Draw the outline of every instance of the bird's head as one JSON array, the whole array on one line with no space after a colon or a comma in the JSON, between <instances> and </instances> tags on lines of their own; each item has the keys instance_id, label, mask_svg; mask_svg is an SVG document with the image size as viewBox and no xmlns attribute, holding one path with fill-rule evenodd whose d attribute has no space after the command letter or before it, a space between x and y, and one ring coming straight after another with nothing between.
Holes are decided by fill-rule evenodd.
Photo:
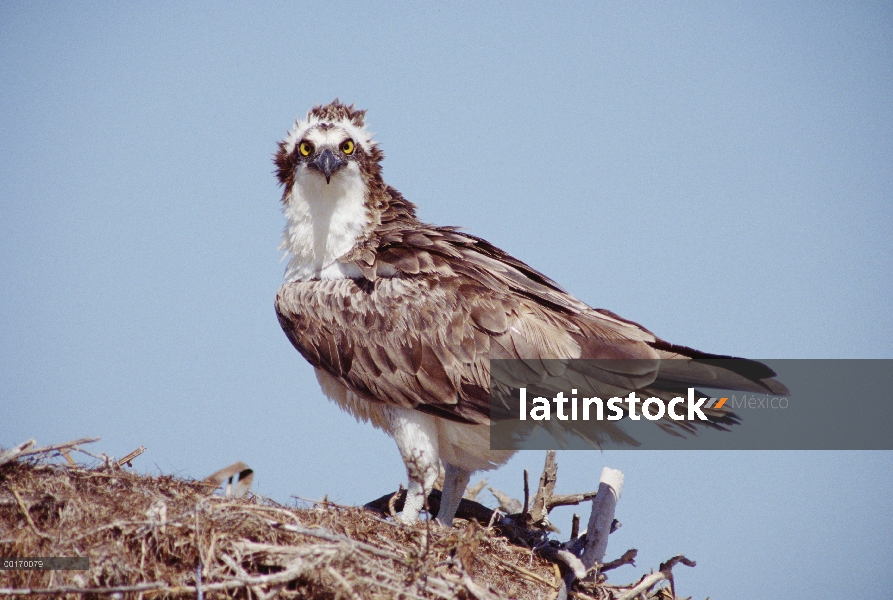
<instances>
[{"instance_id":1,"label":"bird's head","mask_svg":"<svg viewBox=\"0 0 893 600\"><path fill-rule=\"evenodd\" d=\"M280 143L275 158L278 179L285 189L283 198L285 202L296 185L309 192L314 188L327 195L335 190L323 188L330 186L342 187L358 181L368 184L369 180L380 177L380 162L383 156L367 130L364 121L365 111L340 103L337 99L328 105L315 107L308 112L306 119L296 121L295 126Z\"/></svg>"},{"instance_id":2,"label":"bird's head","mask_svg":"<svg viewBox=\"0 0 893 600\"><path fill-rule=\"evenodd\" d=\"M279 144L275 159L278 178L283 187L283 212L287 220L282 246L291 256L286 276L290 280L343 277L346 273L337 259L344 256L378 224L383 210L388 206L391 196L382 180L380 162L383 156L365 126L364 119L365 112L340 103L337 99L330 104L315 107L308 112L306 119L296 121L295 126ZM409 203L404 203L408 213L413 209Z\"/></svg>"}]
</instances>

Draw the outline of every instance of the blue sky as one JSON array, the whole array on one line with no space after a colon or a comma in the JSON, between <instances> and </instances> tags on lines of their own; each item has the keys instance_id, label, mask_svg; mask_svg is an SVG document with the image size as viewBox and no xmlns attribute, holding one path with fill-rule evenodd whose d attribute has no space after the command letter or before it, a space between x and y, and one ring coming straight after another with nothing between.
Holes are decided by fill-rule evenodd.
<instances>
[{"instance_id":1,"label":"blue sky","mask_svg":"<svg viewBox=\"0 0 893 600\"><path fill-rule=\"evenodd\" d=\"M136 469L201 477L238 459L254 467L258 491L284 502L294 495L358 504L395 488L406 476L393 442L325 401L308 367L279 330L272 304L285 267L277 248L283 224L271 158L278 140L312 105L338 98L368 109L368 122L385 152L384 178L415 203L426 222L464 226L541 270L586 302L636 320L666 339L708 351L758 358L893 358L893 10L889 3L762 3L462 4L423 7L407 4L83 4L6 2L0 13L0 447L34 437L46 444L89 435L103 437L96 449L119 457L140 445L148 446ZM893 545L893 453L827 452L560 452L559 490L593 489L603 465L621 469L627 478L608 557L636 546L639 568L617 570L613 581L630 580L679 551L698 561L697 569L677 568L678 591L698 597L886 597L893 582L888 567ZM540 470L542 453L523 453L488 478L496 487L518 494L522 469Z\"/></svg>"}]
</instances>

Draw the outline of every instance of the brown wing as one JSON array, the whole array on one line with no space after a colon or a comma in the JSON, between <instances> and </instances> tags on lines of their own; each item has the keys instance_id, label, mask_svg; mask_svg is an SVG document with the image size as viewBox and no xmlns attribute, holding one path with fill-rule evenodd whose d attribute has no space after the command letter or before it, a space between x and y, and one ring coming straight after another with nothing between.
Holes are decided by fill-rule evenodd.
<instances>
[{"instance_id":1,"label":"brown wing","mask_svg":"<svg viewBox=\"0 0 893 600\"><path fill-rule=\"evenodd\" d=\"M367 279L295 282L282 285L276 300L278 319L291 342L312 365L328 372L361 398L419 409L463 422L488 423L489 410L489 359L526 359L533 362L558 358L657 358L653 335L633 323L596 311L562 291L553 281L480 239L445 228L414 227L386 229L375 252L358 253L357 263L367 275ZM647 382L653 380L654 373L645 373ZM377 277L383 271L394 276Z\"/></svg>"},{"instance_id":2,"label":"brown wing","mask_svg":"<svg viewBox=\"0 0 893 600\"><path fill-rule=\"evenodd\" d=\"M422 225L415 217L414 206L377 179L381 197L374 203L375 227L343 261L355 264L365 279L287 283L280 289L276 303L280 323L293 344L313 366L323 369L356 394L368 400L412 407L458 421L486 424L489 412L490 359L524 359L534 374L548 373L544 359L649 359L583 365L579 374L591 388L605 388L605 398L635 389L660 397L693 384L725 389L786 393L785 387L770 378L775 374L761 363L737 359L719 367L698 361L723 358L664 342L639 325L603 309L593 309L566 293L549 278L481 239L450 228ZM713 416L719 426L735 420L725 413Z\"/></svg>"}]
</instances>

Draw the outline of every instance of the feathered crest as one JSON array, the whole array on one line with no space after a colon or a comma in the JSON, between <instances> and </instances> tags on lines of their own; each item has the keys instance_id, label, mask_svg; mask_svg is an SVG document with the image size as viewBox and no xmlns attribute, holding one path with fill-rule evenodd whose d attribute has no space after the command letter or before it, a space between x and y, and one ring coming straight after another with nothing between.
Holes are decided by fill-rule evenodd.
<instances>
[{"instance_id":1,"label":"feathered crest","mask_svg":"<svg viewBox=\"0 0 893 600\"><path fill-rule=\"evenodd\" d=\"M327 124L344 128L355 142L368 152L372 152L375 146L372 137L372 133L366 129L364 118L366 110L356 110L353 104L349 105L342 104L337 98L329 105L318 105L311 109L304 120L297 119L294 127L280 144L280 149L286 153L291 153L297 144L311 128L320 124Z\"/></svg>"},{"instance_id":2,"label":"feathered crest","mask_svg":"<svg viewBox=\"0 0 893 600\"><path fill-rule=\"evenodd\" d=\"M356 126L361 128L365 128L364 117L367 110L358 110L354 108L354 104L346 105L340 102L337 97L333 102L325 106L321 105L316 106L308 112L308 121L312 119L322 122L334 122L347 120L351 122Z\"/></svg>"}]
</instances>

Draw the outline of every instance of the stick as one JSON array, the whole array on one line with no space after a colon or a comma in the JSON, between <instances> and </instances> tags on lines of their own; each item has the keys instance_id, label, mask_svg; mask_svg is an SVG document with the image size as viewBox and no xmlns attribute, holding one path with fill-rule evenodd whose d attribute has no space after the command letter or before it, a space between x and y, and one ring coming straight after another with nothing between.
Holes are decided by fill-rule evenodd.
<instances>
[{"instance_id":1,"label":"stick","mask_svg":"<svg viewBox=\"0 0 893 600\"><path fill-rule=\"evenodd\" d=\"M516 514L523 513L523 506L521 502L498 489L489 486L488 489L499 502L499 509L503 511L506 514Z\"/></svg>"},{"instance_id":2,"label":"stick","mask_svg":"<svg viewBox=\"0 0 893 600\"><path fill-rule=\"evenodd\" d=\"M609 570L612 570L626 564L630 564L635 566L635 559L637 555L637 549L630 549L624 553L621 557L604 564L599 567L599 571L603 573Z\"/></svg>"},{"instance_id":3,"label":"stick","mask_svg":"<svg viewBox=\"0 0 893 600\"><path fill-rule=\"evenodd\" d=\"M558 589L558 585L552 582L547 581L540 576L525 568L508 562L495 554L490 557L503 566L532 581L549 586L554 589Z\"/></svg>"},{"instance_id":4,"label":"stick","mask_svg":"<svg viewBox=\"0 0 893 600\"><path fill-rule=\"evenodd\" d=\"M523 473L523 478L524 500L522 508L521 513L526 514L529 510L529 472L525 469Z\"/></svg>"},{"instance_id":5,"label":"stick","mask_svg":"<svg viewBox=\"0 0 893 600\"><path fill-rule=\"evenodd\" d=\"M678 555L661 564L658 572L649 574L642 577L638 582L628 589L621 595L617 597L617 600L632 600L639 597L639 595L649 590L655 585L660 582L666 580L670 582L672 598L676 598L674 587L672 569L676 564L681 563L687 566L692 567L696 566L696 562L689 559L682 555Z\"/></svg>"},{"instance_id":6,"label":"stick","mask_svg":"<svg viewBox=\"0 0 893 600\"><path fill-rule=\"evenodd\" d=\"M572 526L570 539L571 543L579 537L579 532L580 518L578 514L574 512L572 519Z\"/></svg>"},{"instance_id":7,"label":"stick","mask_svg":"<svg viewBox=\"0 0 893 600\"><path fill-rule=\"evenodd\" d=\"M537 492L530 510L531 523L541 523L548 515L548 507L551 503L554 488L557 481L557 464L555 458L556 452L550 449L547 453L543 470L541 475Z\"/></svg>"},{"instance_id":8,"label":"stick","mask_svg":"<svg viewBox=\"0 0 893 600\"><path fill-rule=\"evenodd\" d=\"M100 588L86 588L74 586L60 586L52 588L0 588L0 595L22 596L37 595L81 594L109 595L133 592L160 591L173 595L186 593L193 594L198 592L198 586L170 586L163 582L152 582L126 586L119 586ZM200 587L204 591L214 591L239 588L272 583L278 583L291 581L299 577L306 568L304 564L294 564L284 571L268 575L243 578L233 578L221 582L205 584Z\"/></svg>"},{"instance_id":9,"label":"stick","mask_svg":"<svg viewBox=\"0 0 893 600\"><path fill-rule=\"evenodd\" d=\"M31 516L28 508L19 494L13 486L11 490L15 498L20 509L24 515L28 524L36 535L45 539L54 540L53 536L47 534L40 531L37 527Z\"/></svg>"},{"instance_id":10,"label":"stick","mask_svg":"<svg viewBox=\"0 0 893 600\"><path fill-rule=\"evenodd\" d=\"M55 451L60 452L73 449L80 450L77 446L81 444L92 443L97 441L101 438L84 438L56 445L30 449L35 443L34 439L29 440L5 452L0 452L0 465L7 463L22 457L48 453Z\"/></svg>"},{"instance_id":11,"label":"stick","mask_svg":"<svg viewBox=\"0 0 893 600\"><path fill-rule=\"evenodd\" d=\"M319 529L310 529L300 526L282 523L275 521L268 521L268 524L273 527L311 537L322 539L330 542L343 543L355 548L375 555L394 560L402 563L405 562L405 558L397 554L357 540L354 540L342 535L331 534ZM247 542L245 547L249 544L253 547L267 547L268 545ZM274 546L277 548L289 548L285 546Z\"/></svg>"},{"instance_id":12,"label":"stick","mask_svg":"<svg viewBox=\"0 0 893 600\"><path fill-rule=\"evenodd\" d=\"M592 510L587 530L587 539L581 559L587 570L594 566L596 562L601 562L605 555L611 527L614 517L615 508L623 487L624 477L621 471L605 467L601 475L598 494L592 501Z\"/></svg>"},{"instance_id":13,"label":"stick","mask_svg":"<svg viewBox=\"0 0 893 600\"><path fill-rule=\"evenodd\" d=\"M16 459L35 443L35 439L30 439L7 451L0 453L0 465L1 465Z\"/></svg>"},{"instance_id":14,"label":"stick","mask_svg":"<svg viewBox=\"0 0 893 600\"><path fill-rule=\"evenodd\" d=\"M586 492L586 493L563 495L552 495L548 503L547 510L550 511L556 507L563 506L576 505L588 500L591 500L596 497L597 492Z\"/></svg>"},{"instance_id":15,"label":"stick","mask_svg":"<svg viewBox=\"0 0 893 600\"><path fill-rule=\"evenodd\" d=\"M132 468L131 461L145 452L146 448L145 446L141 446L136 449L121 459L117 463L118 467L121 467L125 465ZM62 453L67 457L65 458L70 458L67 453Z\"/></svg>"}]
</instances>

